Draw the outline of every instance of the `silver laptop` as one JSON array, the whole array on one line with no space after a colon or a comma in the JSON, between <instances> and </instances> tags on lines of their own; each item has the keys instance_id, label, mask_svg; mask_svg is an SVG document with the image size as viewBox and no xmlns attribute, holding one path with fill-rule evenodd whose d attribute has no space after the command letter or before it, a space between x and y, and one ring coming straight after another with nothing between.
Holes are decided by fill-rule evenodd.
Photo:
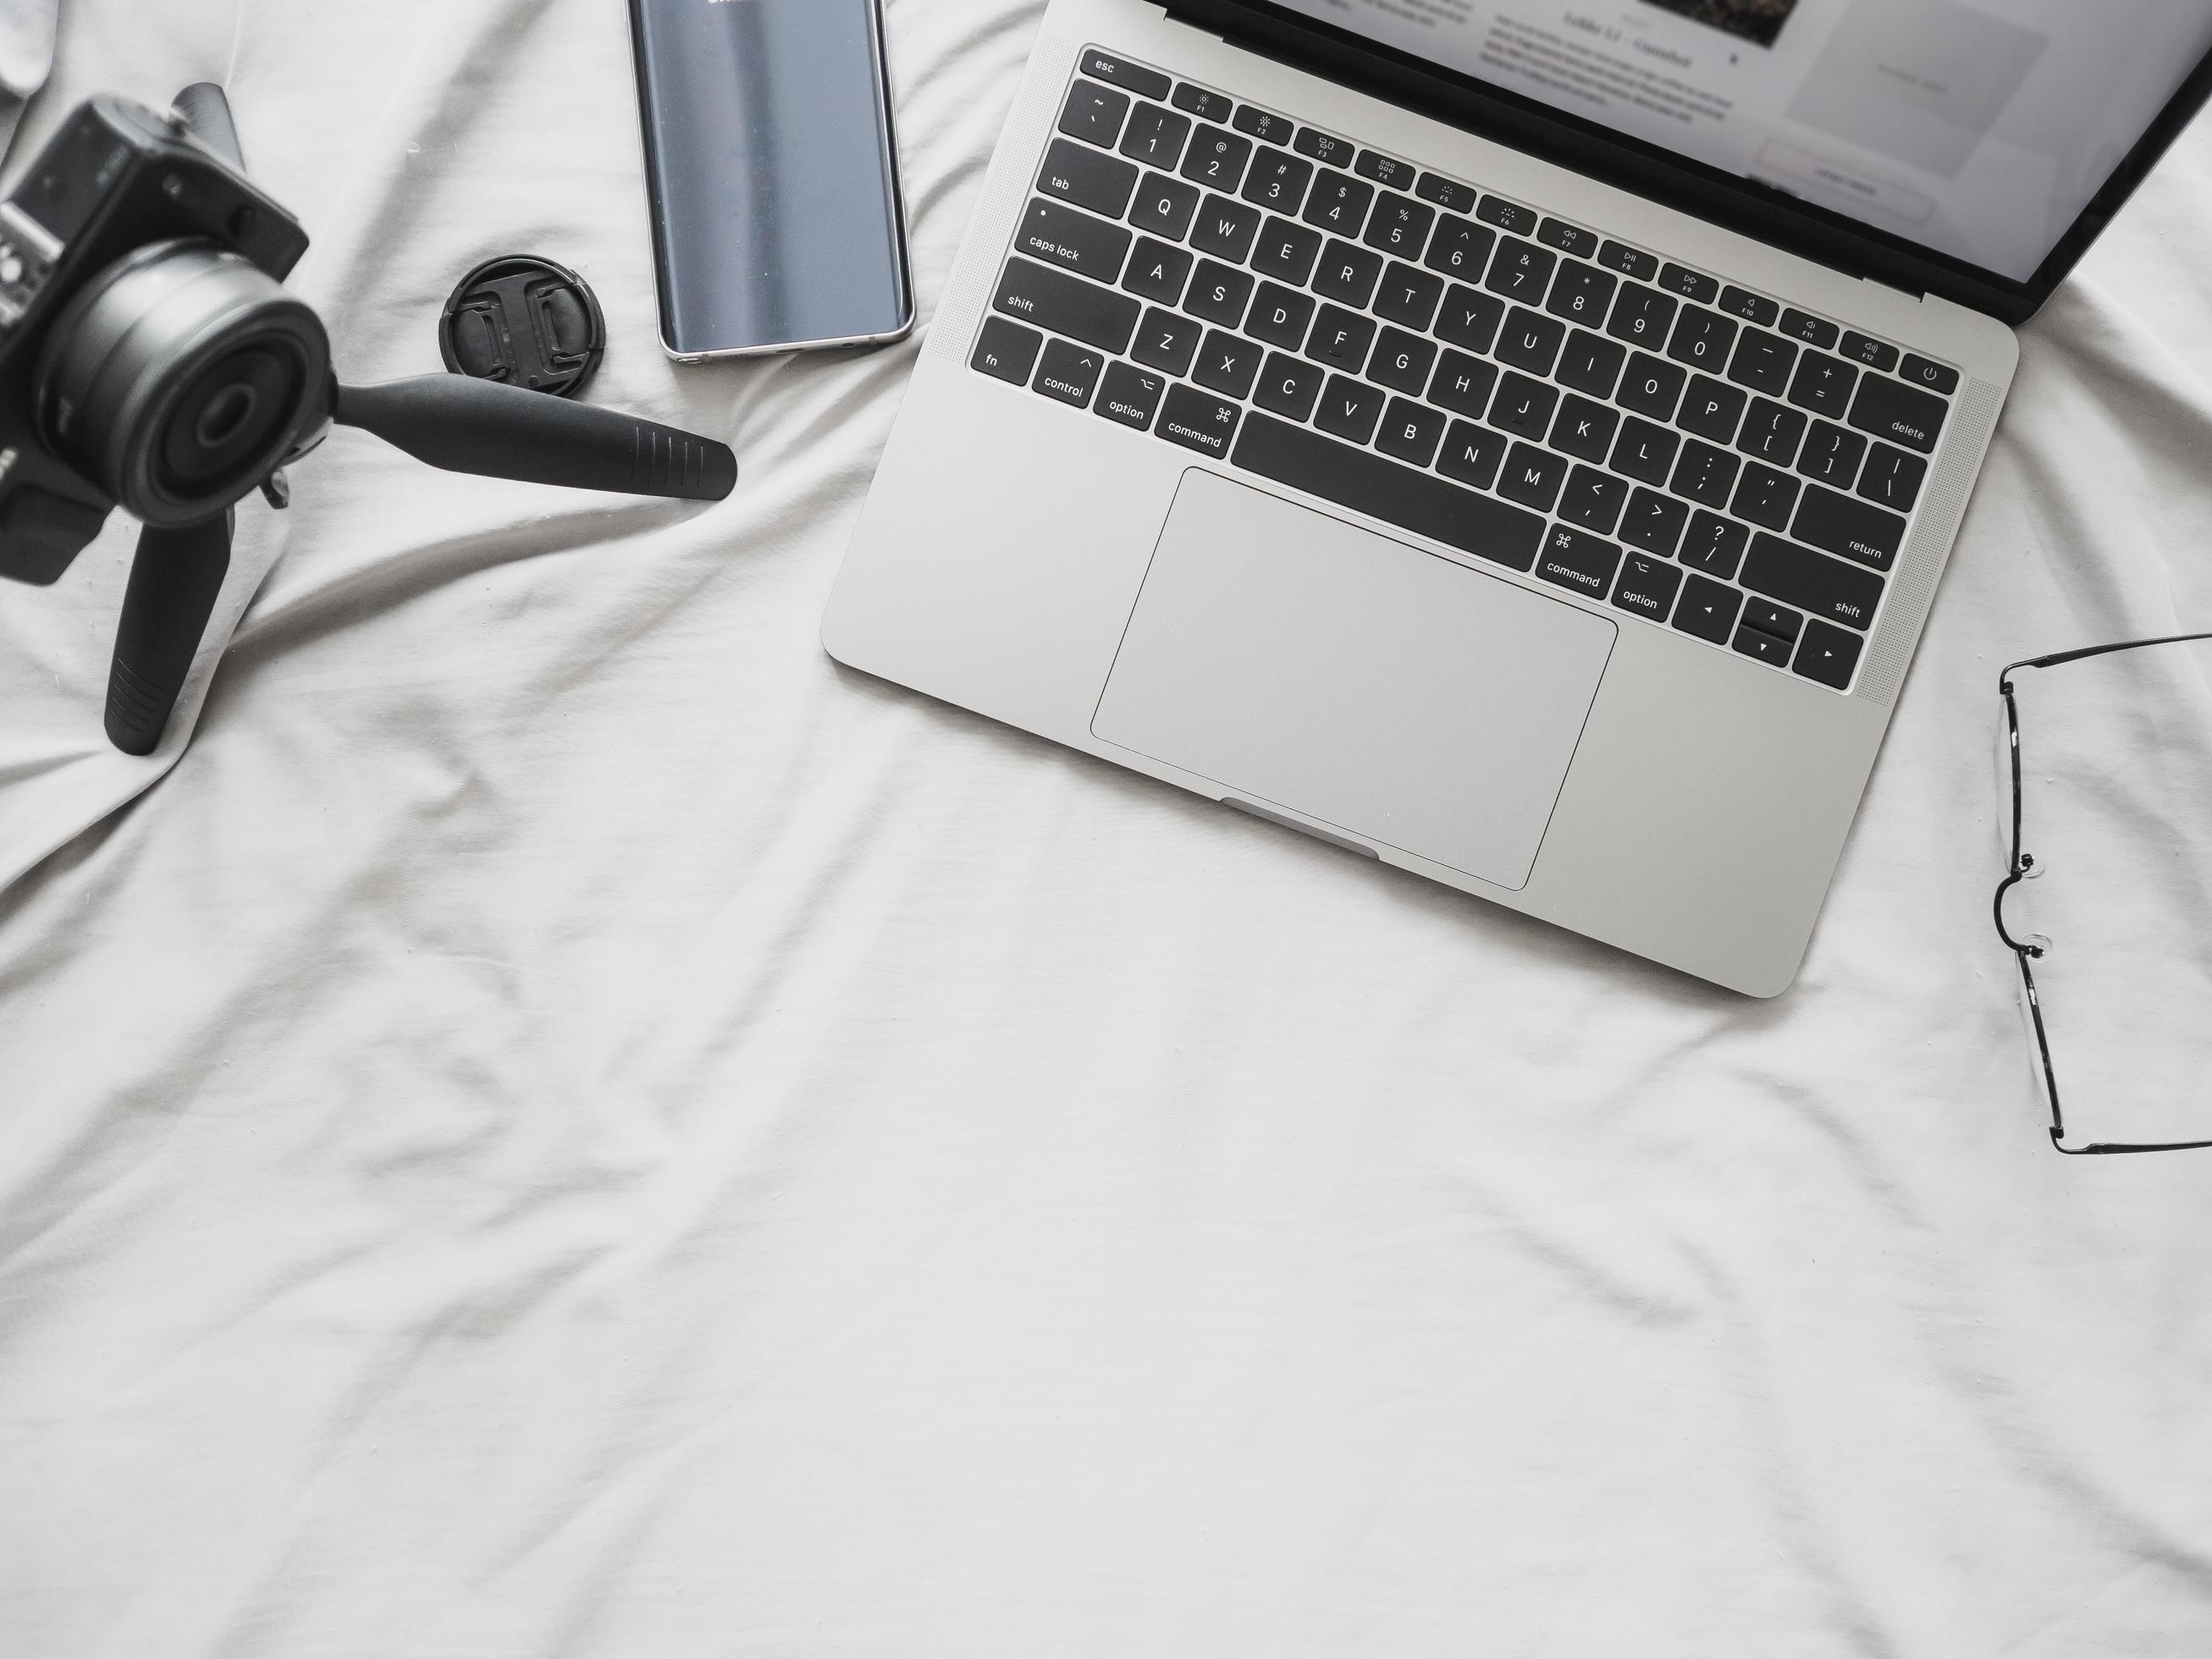
<instances>
[{"instance_id":1,"label":"silver laptop","mask_svg":"<svg viewBox=\"0 0 2212 1659\"><path fill-rule=\"evenodd\" d=\"M1241 810L1749 994L1779 994L1796 975L2017 363L2013 325L2032 314L2206 96L2212 4L2142 0L2118 29L2108 8L2065 0L1053 0L823 623L836 659Z\"/></svg>"}]
</instances>

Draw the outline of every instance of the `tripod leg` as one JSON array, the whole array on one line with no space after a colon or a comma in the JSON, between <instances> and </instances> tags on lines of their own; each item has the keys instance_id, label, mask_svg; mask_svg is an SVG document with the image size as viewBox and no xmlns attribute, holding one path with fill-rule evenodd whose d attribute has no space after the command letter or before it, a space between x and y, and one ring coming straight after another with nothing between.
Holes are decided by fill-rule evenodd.
<instances>
[{"instance_id":1,"label":"tripod leg","mask_svg":"<svg viewBox=\"0 0 2212 1659\"><path fill-rule=\"evenodd\" d=\"M228 567L232 530L231 514L179 530L143 529L131 574L114 650L105 719L106 731L116 748L128 755L149 755L157 747L198 649Z\"/></svg>"}]
</instances>

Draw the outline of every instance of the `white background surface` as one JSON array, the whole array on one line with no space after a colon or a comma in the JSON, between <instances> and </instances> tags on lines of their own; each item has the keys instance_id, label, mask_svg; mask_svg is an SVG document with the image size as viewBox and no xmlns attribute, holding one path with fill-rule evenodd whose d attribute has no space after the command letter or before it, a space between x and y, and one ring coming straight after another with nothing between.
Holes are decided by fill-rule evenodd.
<instances>
[{"instance_id":1,"label":"white background surface","mask_svg":"<svg viewBox=\"0 0 2212 1659\"><path fill-rule=\"evenodd\" d=\"M0 873L29 872L0 896L0 1654L33 1656L947 1655L2177 1655L2212 1644L2207 1161L2063 1161L2044 1142L2004 957L1988 932L1995 670L2031 652L2212 620L2211 148L2192 138L2043 319L1802 980L1777 1003L1748 1002L843 672L818 652L815 624L913 350L677 372L657 352L622 9L609 0L252 6L230 77L250 160L317 239L296 286L326 311L350 377L432 370L435 308L475 260L528 248L580 266L605 301L612 345L593 397L728 436L746 469L737 496L706 510L448 477L346 432L297 474L290 515L246 508L234 611L259 582L184 760L120 813L150 769L104 750L98 714L130 531L118 522L57 589L0 591ZM1028 3L892 0L890 19L924 305L934 302L1036 18ZM38 133L98 86L155 100L232 63L232 7L74 0Z\"/></svg>"}]
</instances>

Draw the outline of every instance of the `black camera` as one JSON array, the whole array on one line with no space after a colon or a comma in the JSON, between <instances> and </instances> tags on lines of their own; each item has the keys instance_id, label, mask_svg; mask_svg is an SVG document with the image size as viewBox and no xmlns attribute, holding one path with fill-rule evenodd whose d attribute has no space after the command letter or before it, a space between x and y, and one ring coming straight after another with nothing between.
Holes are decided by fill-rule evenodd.
<instances>
[{"instance_id":1,"label":"black camera","mask_svg":"<svg viewBox=\"0 0 2212 1659\"><path fill-rule=\"evenodd\" d=\"M96 96L74 111L0 210L0 575L40 586L58 580L118 503L143 524L111 673L106 727L118 748L143 755L156 747L229 563L231 508L258 488L276 507L289 500L282 469L313 449L334 422L366 428L428 463L451 470L591 489L711 500L735 487L736 459L720 443L608 410L459 375L433 375L365 387L341 387L332 374L327 332L313 311L280 286L309 245L301 223L247 179L228 104L218 87L189 87L167 117L120 98Z\"/></svg>"}]
</instances>

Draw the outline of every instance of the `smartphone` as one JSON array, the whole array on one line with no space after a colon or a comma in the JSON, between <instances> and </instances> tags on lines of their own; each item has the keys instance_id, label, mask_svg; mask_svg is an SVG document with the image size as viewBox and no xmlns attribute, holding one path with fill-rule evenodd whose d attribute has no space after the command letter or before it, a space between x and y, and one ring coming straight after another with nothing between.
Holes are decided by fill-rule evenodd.
<instances>
[{"instance_id":1,"label":"smartphone","mask_svg":"<svg viewBox=\"0 0 2212 1659\"><path fill-rule=\"evenodd\" d=\"M915 310L897 172L880 0L629 0L664 349L678 362L891 341L912 330Z\"/></svg>"}]
</instances>

